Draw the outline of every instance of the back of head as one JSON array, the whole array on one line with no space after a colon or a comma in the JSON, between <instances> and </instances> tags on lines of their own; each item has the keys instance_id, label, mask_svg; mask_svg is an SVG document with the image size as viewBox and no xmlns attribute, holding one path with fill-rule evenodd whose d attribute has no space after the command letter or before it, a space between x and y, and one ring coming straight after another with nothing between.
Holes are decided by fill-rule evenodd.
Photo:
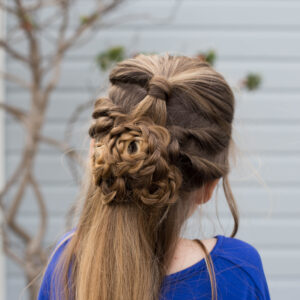
<instances>
[{"instance_id":1,"label":"back of head","mask_svg":"<svg viewBox=\"0 0 300 300\"><path fill-rule=\"evenodd\" d=\"M173 56L167 55L139 55L135 58L124 61L114 68L110 74L111 87L109 91L109 97L124 113L129 114L137 105L140 111L144 111L154 122L168 129L171 137L170 157L183 174L184 186L189 190L200 186L207 181L224 176L228 173L228 149L231 139L232 123L234 112L234 95L222 75L218 73L207 63L198 59L184 56ZM175 153L180 156L172 157ZM167 100L163 100L167 96Z\"/></svg>"},{"instance_id":2,"label":"back of head","mask_svg":"<svg viewBox=\"0 0 300 300\"><path fill-rule=\"evenodd\" d=\"M117 64L111 72L109 77L111 84L107 97L101 97L95 102L92 124L89 131L91 138L95 139L95 149L92 157L89 188L76 232L65 253L65 266L68 267L71 257L75 257L71 276L73 285L72 290L77 299L104 300L121 299L125 300L158 299L162 281L166 273L166 268L174 252L181 228L188 216L192 203L188 196L190 192L217 178L222 178L225 194L235 220L234 236L238 226L236 209L227 178L229 167L228 157L234 111L234 95L224 78L207 63L198 59L184 56L160 55L140 55ZM70 292L66 287L66 296Z\"/></svg>"}]
</instances>

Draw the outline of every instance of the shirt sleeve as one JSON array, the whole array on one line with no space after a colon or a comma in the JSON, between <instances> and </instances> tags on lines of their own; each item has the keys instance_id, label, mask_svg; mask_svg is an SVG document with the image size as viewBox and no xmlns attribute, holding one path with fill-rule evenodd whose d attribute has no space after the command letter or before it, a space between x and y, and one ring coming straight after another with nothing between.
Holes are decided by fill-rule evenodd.
<instances>
[{"instance_id":1,"label":"shirt sleeve","mask_svg":"<svg viewBox=\"0 0 300 300\"><path fill-rule=\"evenodd\" d=\"M260 255L256 250L256 258L258 269L257 273L257 277L255 279L256 284L258 287L259 294L258 296L260 300L270 300L270 295L266 277L265 274L263 265L262 260Z\"/></svg>"},{"instance_id":2,"label":"shirt sleeve","mask_svg":"<svg viewBox=\"0 0 300 300\"><path fill-rule=\"evenodd\" d=\"M258 251L255 247L248 243L239 239L226 237L224 238L223 247L219 255L220 255L219 264L223 261L219 268L225 270L225 272L219 272L220 283L222 286L222 291L232 299L263 300L270 300L270 295L268 286L261 257Z\"/></svg>"},{"instance_id":3,"label":"shirt sleeve","mask_svg":"<svg viewBox=\"0 0 300 300\"><path fill-rule=\"evenodd\" d=\"M53 272L59 258L68 242L70 238L74 233L74 229L72 229L72 230L66 233L60 238L51 254L44 272L42 280L39 291L37 300L50 300L50 285Z\"/></svg>"}]
</instances>

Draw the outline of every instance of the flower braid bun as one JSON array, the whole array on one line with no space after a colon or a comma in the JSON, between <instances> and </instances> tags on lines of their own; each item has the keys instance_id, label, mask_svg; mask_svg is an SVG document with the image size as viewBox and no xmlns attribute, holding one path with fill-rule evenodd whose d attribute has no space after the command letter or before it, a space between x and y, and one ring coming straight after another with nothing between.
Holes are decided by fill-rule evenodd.
<instances>
[{"instance_id":1,"label":"flower braid bun","mask_svg":"<svg viewBox=\"0 0 300 300\"><path fill-rule=\"evenodd\" d=\"M153 120L147 116L136 116L134 113L128 114L121 113L116 105L115 106L109 98L101 98L96 101L93 114L94 122L89 131L89 135L95 139L95 150L92 158L93 176L95 183L101 190L103 204L114 203L128 203L140 201L146 205L153 206L164 206L176 202L178 190L182 182L181 173L175 165L170 164L168 147L170 143L171 139L169 132L165 127L155 124Z\"/></svg>"}]
</instances>

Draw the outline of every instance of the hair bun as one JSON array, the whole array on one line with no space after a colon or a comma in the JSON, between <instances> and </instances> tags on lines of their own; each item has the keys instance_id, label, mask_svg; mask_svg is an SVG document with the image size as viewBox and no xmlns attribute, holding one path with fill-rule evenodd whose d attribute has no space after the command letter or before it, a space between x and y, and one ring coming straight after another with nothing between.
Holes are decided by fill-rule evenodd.
<instances>
[{"instance_id":1,"label":"hair bun","mask_svg":"<svg viewBox=\"0 0 300 300\"><path fill-rule=\"evenodd\" d=\"M169 165L168 146L170 142L170 135L167 129L154 123L149 117L133 117L129 115L122 115L120 112L113 121L114 124L107 134L103 136L95 141L95 150L93 158L93 173L95 184L101 188L102 200L104 204L113 203L124 203L142 201L145 205L162 206L176 202L177 191L181 184L181 172L173 165ZM94 129L93 132L101 132L101 128L97 130ZM101 123L97 119L98 127L101 127ZM106 121L107 125L107 115L105 115Z\"/></svg>"},{"instance_id":2,"label":"hair bun","mask_svg":"<svg viewBox=\"0 0 300 300\"><path fill-rule=\"evenodd\" d=\"M148 95L152 96L156 98L167 101L170 96L171 92L172 85L171 84L166 78L159 76L156 75L152 77L148 84L147 89Z\"/></svg>"}]
</instances>

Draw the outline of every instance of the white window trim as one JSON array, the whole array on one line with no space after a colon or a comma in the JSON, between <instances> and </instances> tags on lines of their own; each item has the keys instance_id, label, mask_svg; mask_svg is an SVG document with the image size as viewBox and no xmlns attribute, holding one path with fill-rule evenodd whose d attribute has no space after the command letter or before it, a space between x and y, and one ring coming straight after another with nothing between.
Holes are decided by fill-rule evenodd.
<instances>
[{"instance_id":1,"label":"white window trim","mask_svg":"<svg viewBox=\"0 0 300 300\"><path fill-rule=\"evenodd\" d=\"M5 140L4 121L4 113L3 109L0 109L0 191L3 187L5 182L5 177L4 173L5 169L5 148L4 144ZM5 258L2 246L2 239L0 234L0 300L6 299L6 279ZM0 38L5 37L5 14L3 10L0 10ZM3 70L5 66L5 54L1 47L0 49L0 70ZM4 84L3 79L0 79L0 102L4 101ZM2 222L3 218L0 210L0 223Z\"/></svg>"}]
</instances>

